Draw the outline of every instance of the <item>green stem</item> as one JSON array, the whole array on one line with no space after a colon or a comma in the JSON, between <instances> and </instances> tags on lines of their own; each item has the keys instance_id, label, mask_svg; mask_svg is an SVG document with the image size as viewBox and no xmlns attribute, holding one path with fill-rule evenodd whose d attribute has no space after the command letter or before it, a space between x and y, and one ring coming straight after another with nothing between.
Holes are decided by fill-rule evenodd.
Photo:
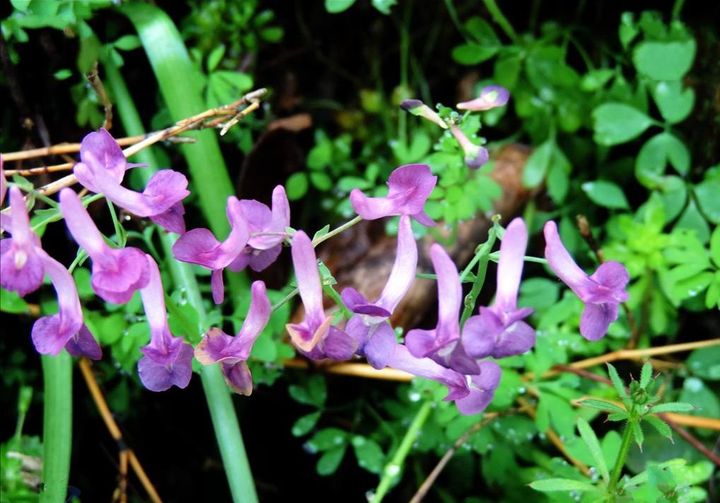
<instances>
[{"instance_id":1,"label":"green stem","mask_svg":"<svg viewBox=\"0 0 720 503\"><path fill-rule=\"evenodd\" d=\"M505 33L513 42L517 42L518 38L517 34L498 6L495 0L483 0L484 3L494 21Z\"/></svg>"},{"instance_id":2,"label":"green stem","mask_svg":"<svg viewBox=\"0 0 720 503\"><path fill-rule=\"evenodd\" d=\"M66 499L70 468L72 441L72 359L64 349L58 356L42 356L42 363L44 382L43 452L43 489L40 495L40 503L63 503Z\"/></svg>"},{"instance_id":3,"label":"green stem","mask_svg":"<svg viewBox=\"0 0 720 503\"><path fill-rule=\"evenodd\" d=\"M461 317L461 326L463 326L472 313L474 309L477 297L484 283L491 252L497 237L497 227L494 225L489 231L487 241L480 246L473 260L477 259L478 267L471 290L465 298L463 311ZM464 276L467 269L463 273Z\"/></svg>"},{"instance_id":4,"label":"green stem","mask_svg":"<svg viewBox=\"0 0 720 503\"><path fill-rule=\"evenodd\" d=\"M400 474L406 458L429 416L433 406L433 401L426 401L420 408L402 440L401 443L390 462L384 467L381 480L374 493L371 503L380 503Z\"/></svg>"},{"instance_id":5,"label":"green stem","mask_svg":"<svg viewBox=\"0 0 720 503\"><path fill-rule=\"evenodd\" d=\"M314 247L338 234L343 232L353 226L362 221L362 217L358 216L333 230L322 236L315 239L312 243Z\"/></svg>"},{"instance_id":6,"label":"green stem","mask_svg":"<svg viewBox=\"0 0 720 503\"><path fill-rule=\"evenodd\" d=\"M217 441L233 500L237 502L254 502L258 500L238 421L228 389L217 365L202 367L201 378ZM175 239L171 234L161 233L161 240L171 275L176 286L184 290L189 303L197 312L201 327L205 327L208 319L194 273L189 265L172 259L172 245ZM141 120L121 74L110 58L106 58L105 65L107 80L114 96L120 117L127 134L132 135L145 134ZM151 166L138 171L147 181L158 165L151 150L144 150L137 154L141 161ZM204 185L199 182L200 191L204 190Z\"/></svg>"},{"instance_id":7,"label":"green stem","mask_svg":"<svg viewBox=\"0 0 720 503\"><path fill-rule=\"evenodd\" d=\"M614 501L615 493L618 482L620 479L631 444L633 437L631 425L632 417L626 424L624 430L620 449L615 466L614 466L608 486L608 493L612 501Z\"/></svg>"}]
</instances>

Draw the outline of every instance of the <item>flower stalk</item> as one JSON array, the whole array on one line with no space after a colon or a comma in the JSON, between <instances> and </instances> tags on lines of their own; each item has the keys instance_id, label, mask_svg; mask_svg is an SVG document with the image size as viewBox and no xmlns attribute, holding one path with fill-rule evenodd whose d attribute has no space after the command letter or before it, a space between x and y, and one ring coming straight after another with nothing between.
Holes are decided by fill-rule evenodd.
<instances>
[{"instance_id":1,"label":"flower stalk","mask_svg":"<svg viewBox=\"0 0 720 503\"><path fill-rule=\"evenodd\" d=\"M69 478L72 442L72 361L70 356L65 350L56 356L42 355L42 362L44 385L43 449L43 489L40 495L40 503L63 503L66 499L68 482Z\"/></svg>"}]
</instances>

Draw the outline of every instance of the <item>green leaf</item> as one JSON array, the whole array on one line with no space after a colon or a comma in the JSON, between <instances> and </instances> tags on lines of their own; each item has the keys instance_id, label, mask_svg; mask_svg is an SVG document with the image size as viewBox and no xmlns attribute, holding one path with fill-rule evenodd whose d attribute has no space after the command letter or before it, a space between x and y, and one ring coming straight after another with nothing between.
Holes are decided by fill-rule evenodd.
<instances>
[{"instance_id":1,"label":"green leaf","mask_svg":"<svg viewBox=\"0 0 720 503\"><path fill-rule=\"evenodd\" d=\"M27 11L30 4L31 4L32 0L10 0L10 2L14 9L19 10L17 11L25 12Z\"/></svg>"},{"instance_id":2,"label":"green leaf","mask_svg":"<svg viewBox=\"0 0 720 503\"><path fill-rule=\"evenodd\" d=\"M616 391L621 398L626 399L628 398L628 396L623 382L618 375L617 371L613 365L608 363L607 365L608 371L609 376L611 380Z\"/></svg>"},{"instance_id":3,"label":"green leaf","mask_svg":"<svg viewBox=\"0 0 720 503\"><path fill-rule=\"evenodd\" d=\"M290 385L288 389L290 395L298 402L308 405L312 405L321 408L324 404L327 397L326 383L324 377L320 376L310 376L303 385Z\"/></svg>"},{"instance_id":4,"label":"green leaf","mask_svg":"<svg viewBox=\"0 0 720 503\"><path fill-rule=\"evenodd\" d=\"M292 427L291 431L293 435L297 437L305 435L313 429L317 423L321 415L321 411L318 411L305 415L296 420Z\"/></svg>"},{"instance_id":5,"label":"green leaf","mask_svg":"<svg viewBox=\"0 0 720 503\"><path fill-rule=\"evenodd\" d=\"M453 48L451 55L454 61L463 65L475 65L487 60L494 56L498 52L498 47L486 46L474 43L467 43Z\"/></svg>"},{"instance_id":6,"label":"green leaf","mask_svg":"<svg viewBox=\"0 0 720 503\"><path fill-rule=\"evenodd\" d=\"M66 68L63 68L54 73L53 76L56 80L60 81L65 80L72 76L72 71Z\"/></svg>"},{"instance_id":7,"label":"green leaf","mask_svg":"<svg viewBox=\"0 0 720 503\"><path fill-rule=\"evenodd\" d=\"M645 186L651 188L657 187L663 183L662 177L668 161L680 175L685 175L690 167L690 154L685 144L671 133L663 132L649 139L641 148L636 159L635 172L638 179Z\"/></svg>"},{"instance_id":8,"label":"green leaf","mask_svg":"<svg viewBox=\"0 0 720 503\"><path fill-rule=\"evenodd\" d=\"M720 177L716 177L711 179L707 179L695 187L695 195L698 201L700 208L709 221L720 226L720 197L717 196L720 194ZM716 254L720 258L720 253Z\"/></svg>"},{"instance_id":9,"label":"green leaf","mask_svg":"<svg viewBox=\"0 0 720 503\"><path fill-rule=\"evenodd\" d=\"M583 440L590 451L596 464L596 466L604 481L609 481L609 473L601 447L595 432L586 420L582 418L577 418L577 427Z\"/></svg>"},{"instance_id":10,"label":"green leaf","mask_svg":"<svg viewBox=\"0 0 720 503\"><path fill-rule=\"evenodd\" d=\"M652 377L652 373L653 369L651 364L647 361L642 367L641 371L640 386L645 390L649 384Z\"/></svg>"},{"instance_id":11,"label":"green leaf","mask_svg":"<svg viewBox=\"0 0 720 503\"><path fill-rule=\"evenodd\" d=\"M114 47L120 50L126 51L130 51L141 47L141 41L137 36L133 35L124 35L116 40L113 44Z\"/></svg>"},{"instance_id":12,"label":"green leaf","mask_svg":"<svg viewBox=\"0 0 720 503\"><path fill-rule=\"evenodd\" d=\"M637 70L648 77L655 80L680 80L691 68L696 53L696 44L694 38L684 41L675 41L667 42L645 41L637 45L633 54L633 61Z\"/></svg>"},{"instance_id":13,"label":"green leaf","mask_svg":"<svg viewBox=\"0 0 720 503\"><path fill-rule=\"evenodd\" d=\"M391 7L397 4L397 0L372 0L373 7L383 14L390 15Z\"/></svg>"},{"instance_id":14,"label":"green leaf","mask_svg":"<svg viewBox=\"0 0 720 503\"><path fill-rule=\"evenodd\" d=\"M693 108L695 99L695 92L690 88L683 89L681 81L660 81L655 84L651 91L660 112L664 119L671 124L679 123L688 117Z\"/></svg>"},{"instance_id":15,"label":"green leaf","mask_svg":"<svg viewBox=\"0 0 720 503\"><path fill-rule=\"evenodd\" d=\"M599 491L599 489L589 482L570 479L557 478L534 481L530 483L530 487L538 491L546 492L559 491L575 491L580 492L595 491Z\"/></svg>"},{"instance_id":16,"label":"green leaf","mask_svg":"<svg viewBox=\"0 0 720 503\"><path fill-rule=\"evenodd\" d=\"M465 27L470 36L480 45L488 47L493 47L498 48L500 45L500 41L491 25L483 19L474 15L465 23Z\"/></svg>"},{"instance_id":17,"label":"green leaf","mask_svg":"<svg viewBox=\"0 0 720 503\"><path fill-rule=\"evenodd\" d=\"M642 450L642 446L644 442L644 434L639 422L637 421L631 421L626 425L631 428L634 439L639 448Z\"/></svg>"},{"instance_id":18,"label":"green leaf","mask_svg":"<svg viewBox=\"0 0 720 503\"><path fill-rule=\"evenodd\" d=\"M323 192L327 192L332 188L333 184L332 180L326 173L318 172L310 172L309 176L311 182L314 187Z\"/></svg>"},{"instance_id":19,"label":"green leaf","mask_svg":"<svg viewBox=\"0 0 720 503\"><path fill-rule=\"evenodd\" d=\"M286 188L288 199L292 201L300 199L305 195L308 189L308 178L306 172L298 172L291 175L286 182Z\"/></svg>"},{"instance_id":20,"label":"green leaf","mask_svg":"<svg viewBox=\"0 0 720 503\"><path fill-rule=\"evenodd\" d=\"M652 119L642 112L633 107L620 103L606 103L595 108L592 114L594 125L594 138L596 142L602 145L609 146L620 144L626 142L635 138L644 132L652 123Z\"/></svg>"},{"instance_id":21,"label":"green leaf","mask_svg":"<svg viewBox=\"0 0 720 503\"><path fill-rule=\"evenodd\" d=\"M613 182L602 180L598 180L590 182L586 182L582 184L582 189L594 203L600 206L616 209L629 209L629 204L621 188Z\"/></svg>"},{"instance_id":22,"label":"green leaf","mask_svg":"<svg viewBox=\"0 0 720 503\"><path fill-rule=\"evenodd\" d=\"M322 476L327 476L332 475L336 471L343 459L346 451L346 445L334 448L327 451L322 455L318 461L316 468L318 474ZM333 0L325 0L329 2Z\"/></svg>"},{"instance_id":23,"label":"green leaf","mask_svg":"<svg viewBox=\"0 0 720 503\"><path fill-rule=\"evenodd\" d=\"M649 412L655 414L669 412L687 412L695 410L692 404L688 403L680 402L669 402L668 403L664 403L652 407Z\"/></svg>"},{"instance_id":24,"label":"green leaf","mask_svg":"<svg viewBox=\"0 0 720 503\"><path fill-rule=\"evenodd\" d=\"M29 308L27 302L22 299L16 292L7 290L3 288L0 291L0 311L12 314L23 314L28 312Z\"/></svg>"},{"instance_id":25,"label":"green leaf","mask_svg":"<svg viewBox=\"0 0 720 503\"><path fill-rule=\"evenodd\" d=\"M691 413L708 417L720 417L720 399L702 380L695 377L687 377L683 384L683 389L678 400L692 404L695 407Z\"/></svg>"},{"instance_id":26,"label":"green leaf","mask_svg":"<svg viewBox=\"0 0 720 503\"><path fill-rule=\"evenodd\" d=\"M698 349L691 353L686 362L687 368L696 376L704 379L713 380L720 380L720 346ZM720 234L717 229L715 234Z\"/></svg>"},{"instance_id":27,"label":"green leaf","mask_svg":"<svg viewBox=\"0 0 720 503\"><path fill-rule=\"evenodd\" d=\"M624 49L627 49L628 45L636 38L640 31L637 26L634 20L634 14L630 12L624 12L621 17L621 22L619 28L619 38Z\"/></svg>"},{"instance_id":28,"label":"green leaf","mask_svg":"<svg viewBox=\"0 0 720 503\"><path fill-rule=\"evenodd\" d=\"M353 448L358 461L358 465L372 473L380 473L384 465L385 457L379 445L373 440L359 435L352 438L352 442Z\"/></svg>"},{"instance_id":29,"label":"green leaf","mask_svg":"<svg viewBox=\"0 0 720 503\"><path fill-rule=\"evenodd\" d=\"M319 431L309 440L308 445L313 449L317 451L323 451L337 448L346 445L348 440L346 431L336 428L326 428Z\"/></svg>"},{"instance_id":30,"label":"green leaf","mask_svg":"<svg viewBox=\"0 0 720 503\"><path fill-rule=\"evenodd\" d=\"M325 7L328 12L333 14L342 12L346 10L352 6L355 2L355 0L325 0Z\"/></svg>"},{"instance_id":31,"label":"green leaf","mask_svg":"<svg viewBox=\"0 0 720 503\"><path fill-rule=\"evenodd\" d=\"M715 264L718 269L720 269L720 227L716 227L711 236L710 245L710 256L712 260Z\"/></svg>"},{"instance_id":32,"label":"green leaf","mask_svg":"<svg viewBox=\"0 0 720 503\"><path fill-rule=\"evenodd\" d=\"M544 179L548 171L556 146L553 140L547 140L535 149L529 157L523 170L523 185L528 188L533 188L538 186Z\"/></svg>"},{"instance_id":33,"label":"green leaf","mask_svg":"<svg viewBox=\"0 0 720 503\"><path fill-rule=\"evenodd\" d=\"M704 244L708 242L710 238L710 229L707 222L699 210L693 199L690 200L685 210L676 224L674 228L681 229L687 229L694 230L698 239ZM714 199L720 199L716 195Z\"/></svg>"},{"instance_id":34,"label":"green leaf","mask_svg":"<svg viewBox=\"0 0 720 503\"><path fill-rule=\"evenodd\" d=\"M583 399L578 403L583 406L600 410L619 413L623 414L627 414L627 411L623 408L613 403L601 400L593 399Z\"/></svg>"},{"instance_id":35,"label":"green leaf","mask_svg":"<svg viewBox=\"0 0 720 503\"><path fill-rule=\"evenodd\" d=\"M644 417L643 416L643 420L650 424L658 433L672 441L672 430L669 425L656 416L649 415Z\"/></svg>"},{"instance_id":36,"label":"green leaf","mask_svg":"<svg viewBox=\"0 0 720 503\"><path fill-rule=\"evenodd\" d=\"M276 43L281 41L284 35L284 30L282 27L274 26L272 27L265 28L260 31L260 37L265 41L271 43Z\"/></svg>"}]
</instances>

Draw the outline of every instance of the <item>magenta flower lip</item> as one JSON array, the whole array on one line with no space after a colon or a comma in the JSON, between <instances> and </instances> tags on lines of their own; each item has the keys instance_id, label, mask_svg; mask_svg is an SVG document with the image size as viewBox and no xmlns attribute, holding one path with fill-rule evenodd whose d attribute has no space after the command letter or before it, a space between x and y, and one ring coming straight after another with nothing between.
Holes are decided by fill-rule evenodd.
<instances>
[{"instance_id":1,"label":"magenta flower lip","mask_svg":"<svg viewBox=\"0 0 720 503\"><path fill-rule=\"evenodd\" d=\"M369 198L360 189L354 189L350 195L351 204L358 215L367 220L373 220L389 216L402 215L409 215L422 224L428 226L434 225L434 221L425 213L424 208L425 203L436 185L437 177L432 175L429 166L422 164L411 164L398 167L391 174L388 180L389 191L386 197Z\"/></svg>"},{"instance_id":2,"label":"magenta flower lip","mask_svg":"<svg viewBox=\"0 0 720 503\"><path fill-rule=\"evenodd\" d=\"M267 324L271 314L271 307L263 281L255 281L251 287L251 304L247 315L240 330L236 336L230 336L217 328L213 328L208 331L195 349L195 358L204 365L216 363L221 363L221 369L229 386L237 393L247 395L252 394L252 377L246 363L255 342Z\"/></svg>"},{"instance_id":3,"label":"magenta flower lip","mask_svg":"<svg viewBox=\"0 0 720 503\"><path fill-rule=\"evenodd\" d=\"M151 391L164 391L173 386L183 389L188 385L192 375L191 363L193 355L193 348L181 338L172 335L168 325L166 308L164 298L165 294L157 264L149 255L145 255L147 263L148 277L147 285L141 290L141 296L147 320L150 327L151 337L150 343L142 348L143 356L138 363L138 374L144 386Z\"/></svg>"},{"instance_id":4,"label":"magenta flower lip","mask_svg":"<svg viewBox=\"0 0 720 503\"><path fill-rule=\"evenodd\" d=\"M9 188L9 194L11 214L5 223L12 237L0 240L0 284L3 288L14 291L23 296L36 290L41 286L44 275L44 270L40 240L30 227L30 222L22 193L15 185Z\"/></svg>"},{"instance_id":5,"label":"magenta flower lip","mask_svg":"<svg viewBox=\"0 0 720 503\"><path fill-rule=\"evenodd\" d=\"M556 224L552 221L548 221L544 227L544 234L546 242L545 255L551 268L555 273L585 304L580 323L580 332L583 337L592 341L602 338L607 332L609 325L617 319L619 312L619 304L626 301L628 297L626 287L629 280L629 275L626 268L618 262L608 261L600 265L594 274L588 276L574 261L560 239Z\"/></svg>"},{"instance_id":6,"label":"magenta flower lip","mask_svg":"<svg viewBox=\"0 0 720 503\"><path fill-rule=\"evenodd\" d=\"M60 206L67 226L76 241L88 254L92 260L92 285L95 292L106 301L117 304L127 303L135 292L145 286L148 282L147 261L144 253L138 249L130 247L122 249L113 249L108 246L78 197L72 189L66 188L60 192Z\"/></svg>"}]
</instances>

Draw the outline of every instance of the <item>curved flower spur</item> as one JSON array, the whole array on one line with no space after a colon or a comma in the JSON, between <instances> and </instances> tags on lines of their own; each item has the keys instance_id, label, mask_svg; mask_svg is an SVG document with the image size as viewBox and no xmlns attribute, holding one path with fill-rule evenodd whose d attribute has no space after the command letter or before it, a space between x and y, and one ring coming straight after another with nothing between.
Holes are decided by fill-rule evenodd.
<instances>
[{"instance_id":1,"label":"curved flower spur","mask_svg":"<svg viewBox=\"0 0 720 503\"><path fill-rule=\"evenodd\" d=\"M550 267L561 280L580 298L585 305L580 322L580 332L582 336L591 341L600 339L606 334L610 324L618 318L619 304L626 301L628 297L626 287L629 280L628 270L618 262L610 261L602 263L593 275L587 275L575 262L561 241L555 222L549 220L544 227L544 233L546 244L545 255Z\"/></svg>"}]
</instances>

